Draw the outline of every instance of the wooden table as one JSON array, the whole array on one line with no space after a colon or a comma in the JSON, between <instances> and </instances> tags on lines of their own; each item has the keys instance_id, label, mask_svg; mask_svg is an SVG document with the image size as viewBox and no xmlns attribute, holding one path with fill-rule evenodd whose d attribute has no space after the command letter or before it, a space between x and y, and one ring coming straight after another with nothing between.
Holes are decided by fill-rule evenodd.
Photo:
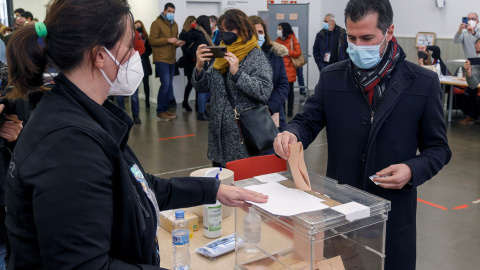
<instances>
[{"instance_id":1,"label":"wooden table","mask_svg":"<svg viewBox=\"0 0 480 270\"><path fill-rule=\"evenodd\" d=\"M194 249L203 246L216 239L210 239L203 236L203 224L199 223L199 231L194 232L194 236L190 240L190 247L191 269L195 270L216 269L233 269L235 264L235 251L230 252L215 259L210 259L196 253ZM283 255L291 253L293 249L293 241L288 231L271 222L265 220L262 224L262 237L261 244L263 249L273 254L279 254ZM160 257L161 261L160 266L168 269L172 269L173 261L173 251L171 233L161 228L158 235L159 243ZM235 214L232 215L222 220L222 238L235 232ZM263 252L249 254L245 254L245 252L239 252L240 259L241 263L258 261L267 257ZM239 218L242 220L246 213L245 211L238 211ZM244 230L241 224L239 230Z\"/></svg>"},{"instance_id":2,"label":"wooden table","mask_svg":"<svg viewBox=\"0 0 480 270\"><path fill-rule=\"evenodd\" d=\"M456 77L448 76L441 76L440 78L440 82L442 85L442 109L444 103L447 84L448 85L450 86L449 100L448 109L448 122L451 122L452 115L453 99L453 87L456 86L468 87L468 85L465 79L464 78L460 79ZM476 87L480 89L480 84Z\"/></svg>"},{"instance_id":3,"label":"wooden table","mask_svg":"<svg viewBox=\"0 0 480 270\"><path fill-rule=\"evenodd\" d=\"M235 253L234 251L216 258L217 259L209 259L196 253L195 249L217 239L210 239L203 236L203 224L199 222L199 231L194 232L194 236L190 240L190 247L191 269L195 270L214 269L233 269L235 260ZM173 269L173 255L172 238L171 233L162 228L161 228L158 235L160 256L161 261L160 266L169 269ZM233 213L232 215L222 220L222 237L224 237L234 233L235 221L235 216Z\"/></svg>"}]
</instances>

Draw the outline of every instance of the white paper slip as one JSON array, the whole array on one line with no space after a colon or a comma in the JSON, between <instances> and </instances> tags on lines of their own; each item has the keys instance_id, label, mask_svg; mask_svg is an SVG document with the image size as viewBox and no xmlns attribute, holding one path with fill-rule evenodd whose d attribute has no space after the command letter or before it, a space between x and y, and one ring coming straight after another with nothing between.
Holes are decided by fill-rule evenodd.
<instances>
[{"instance_id":1,"label":"white paper slip","mask_svg":"<svg viewBox=\"0 0 480 270\"><path fill-rule=\"evenodd\" d=\"M348 203L333 207L331 209L346 215L345 216L348 221L353 221L359 219L365 218L370 216L370 208L356 202L350 202Z\"/></svg>"},{"instance_id":2,"label":"white paper slip","mask_svg":"<svg viewBox=\"0 0 480 270\"><path fill-rule=\"evenodd\" d=\"M328 206L322 203L323 200L300 190L288 188L276 182L271 182L265 184L249 186L245 188L270 196L267 203L259 203L249 202L275 215L288 216L296 215L302 213L316 211L328 208Z\"/></svg>"},{"instance_id":3,"label":"white paper slip","mask_svg":"<svg viewBox=\"0 0 480 270\"><path fill-rule=\"evenodd\" d=\"M273 182L277 182L285 180L287 180L287 178L277 173L270 173L272 174L267 174L253 177L261 182L266 183Z\"/></svg>"}]
</instances>

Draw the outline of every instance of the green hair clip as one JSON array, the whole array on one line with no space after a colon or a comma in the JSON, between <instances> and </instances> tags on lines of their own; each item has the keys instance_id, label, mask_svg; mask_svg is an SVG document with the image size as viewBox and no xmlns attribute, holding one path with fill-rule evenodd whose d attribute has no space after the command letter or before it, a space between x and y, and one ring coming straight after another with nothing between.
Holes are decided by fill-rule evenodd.
<instances>
[{"instance_id":1,"label":"green hair clip","mask_svg":"<svg viewBox=\"0 0 480 270\"><path fill-rule=\"evenodd\" d=\"M36 23L35 24L35 28L37 33L40 38L43 38L47 36L47 34L48 34L46 25L42 22L38 22Z\"/></svg>"}]
</instances>

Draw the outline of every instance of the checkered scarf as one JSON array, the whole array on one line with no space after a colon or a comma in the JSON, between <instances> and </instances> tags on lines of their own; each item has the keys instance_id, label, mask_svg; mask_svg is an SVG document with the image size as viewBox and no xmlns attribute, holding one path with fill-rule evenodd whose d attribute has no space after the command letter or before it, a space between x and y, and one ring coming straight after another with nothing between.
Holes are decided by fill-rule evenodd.
<instances>
[{"instance_id":1,"label":"checkered scarf","mask_svg":"<svg viewBox=\"0 0 480 270\"><path fill-rule=\"evenodd\" d=\"M397 42L394 36L390 42L389 42L387 50L380 63L375 69L369 70L360 69L353 64L354 74L357 80L368 99L369 104L375 107L383 94L384 88L380 83L384 77L388 77L388 76L394 69L399 60L404 59L406 55L402 49Z\"/></svg>"}]
</instances>

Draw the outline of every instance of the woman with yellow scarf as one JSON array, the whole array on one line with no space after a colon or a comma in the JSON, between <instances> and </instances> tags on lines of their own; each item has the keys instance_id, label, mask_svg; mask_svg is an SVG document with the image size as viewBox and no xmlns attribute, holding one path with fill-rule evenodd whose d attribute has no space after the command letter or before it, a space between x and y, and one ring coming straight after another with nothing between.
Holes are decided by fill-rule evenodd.
<instances>
[{"instance_id":1,"label":"woman with yellow scarf","mask_svg":"<svg viewBox=\"0 0 480 270\"><path fill-rule=\"evenodd\" d=\"M245 158L249 156L246 146L242 142L240 132L236 122L234 110L227 98L225 83L226 82L235 104L236 110L240 113L247 109L266 103L270 96L273 88L272 78L273 74L269 61L257 44L258 38L255 28L245 13L237 9L232 9L225 12L218 20L218 26L223 32L221 46L227 46L227 51L224 58L211 58L213 54L209 50L204 48L208 45L200 45L197 51L197 57L196 68L192 77L192 82L196 90L200 92L210 92L210 118L209 127L208 158L212 160L213 166L225 166L227 162ZM215 61L208 68L204 69L204 61Z\"/></svg>"}]
</instances>

